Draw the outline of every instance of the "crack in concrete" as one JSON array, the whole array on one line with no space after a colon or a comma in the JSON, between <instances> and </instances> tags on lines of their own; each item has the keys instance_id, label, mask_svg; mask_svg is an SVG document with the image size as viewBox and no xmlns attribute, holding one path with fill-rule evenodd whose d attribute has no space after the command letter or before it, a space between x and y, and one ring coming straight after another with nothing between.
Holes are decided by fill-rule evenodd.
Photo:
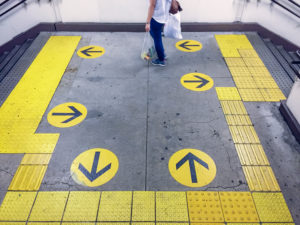
<instances>
[{"instance_id":1,"label":"crack in concrete","mask_svg":"<svg viewBox=\"0 0 300 225\"><path fill-rule=\"evenodd\" d=\"M221 186L212 187L208 187L202 191L208 191L210 189L221 189L219 188L224 189L226 190L227 189L235 189L233 190L237 191L236 187L237 189L238 187L246 185L247 187L247 184L245 183L240 183L240 184L232 186L227 187Z\"/></svg>"},{"instance_id":2,"label":"crack in concrete","mask_svg":"<svg viewBox=\"0 0 300 225\"><path fill-rule=\"evenodd\" d=\"M5 170L0 168L0 172L3 172L11 176L12 177L15 175Z\"/></svg>"}]
</instances>

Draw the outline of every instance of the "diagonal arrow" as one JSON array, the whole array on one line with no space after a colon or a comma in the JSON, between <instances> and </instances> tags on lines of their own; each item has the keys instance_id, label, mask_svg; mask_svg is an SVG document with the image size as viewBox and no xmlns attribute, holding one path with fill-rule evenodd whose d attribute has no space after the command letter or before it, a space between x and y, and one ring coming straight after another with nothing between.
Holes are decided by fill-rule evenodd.
<instances>
[{"instance_id":1,"label":"diagonal arrow","mask_svg":"<svg viewBox=\"0 0 300 225\"><path fill-rule=\"evenodd\" d=\"M186 83L202 83L198 86L197 87L197 88L201 88L210 82L204 78L200 77L201 76L194 75L194 77L200 79L198 80L187 80L183 82Z\"/></svg>"},{"instance_id":2,"label":"diagonal arrow","mask_svg":"<svg viewBox=\"0 0 300 225\"><path fill-rule=\"evenodd\" d=\"M53 116L74 116L72 117L71 117L68 119L62 122L63 123L67 123L73 120L82 115L82 113L73 106L67 106L74 112L72 113L52 113Z\"/></svg>"},{"instance_id":3,"label":"diagonal arrow","mask_svg":"<svg viewBox=\"0 0 300 225\"><path fill-rule=\"evenodd\" d=\"M185 157L180 160L176 165L176 169L178 170L186 161L189 161L190 171L191 175L192 183L196 183L198 182L197 177L195 166L195 161L202 165L204 167L209 170L209 168L208 164L197 157L193 154L192 153L188 153Z\"/></svg>"},{"instance_id":4,"label":"diagonal arrow","mask_svg":"<svg viewBox=\"0 0 300 225\"><path fill-rule=\"evenodd\" d=\"M78 169L92 182L109 170L111 169L111 163L98 172L97 171L98 164L100 156L100 152L95 152L94 160L93 163L91 172L89 172L80 162Z\"/></svg>"},{"instance_id":5,"label":"diagonal arrow","mask_svg":"<svg viewBox=\"0 0 300 225\"><path fill-rule=\"evenodd\" d=\"M92 56L88 53L92 53L97 52L101 53L103 51L88 51L90 50L94 48L95 47L91 47L89 48L81 51L81 53L82 53L89 57L90 56Z\"/></svg>"},{"instance_id":6,"label":"diagonal arrow","mask_svg":"<svg viewBox=\"0 0 300 225\"><path fill-rule=\"evenodd\" d=\"M187 41L185 42L180 44L179 46L183 48L188 50L192 50L193 49L187 47L190 47L199 46L201 45L188 45L189 41Z\"/></svg>"}]
</instances>

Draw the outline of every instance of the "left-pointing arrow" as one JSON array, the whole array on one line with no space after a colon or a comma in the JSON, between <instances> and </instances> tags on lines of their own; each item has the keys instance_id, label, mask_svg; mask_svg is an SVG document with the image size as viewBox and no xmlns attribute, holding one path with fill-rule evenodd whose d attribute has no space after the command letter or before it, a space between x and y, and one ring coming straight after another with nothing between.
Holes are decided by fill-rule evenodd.
<instances>
[{"instance_id":1,"label":"left-pointing arrow","mask_svg":"<svg viewBox=\"0 0 300 225\"><path fill-rule=\"evenodd\" d=\"M88 53L96 53L96 52L100 53L103 51L90 51L95 47L90 47L90 48L83 50L80 52L89 57L92 56Z\"/></svg>"},{"instance_id":2,"label":"left-pointing arrow","mask_svg":"<svg viewBox=\"0 0 300 225\"><path fill-rule=\"evenodd\" d=\"M94 160L93 163L91 172L89 172L80 162L78 169L92 182L109 170L111 169L111 163L102 169L98 172L97 173L97 169L99 161L100 156L100 152L95 152Z\"/></svg>"},{"instance_id":3,"label":"left-pointing arrow","mask_svg":"<svg viewBox=\"0 0 300 225\"><path fill-rule=\"evenodd\" d=\"M197 88L201 88L205 86L205 85L209 83L209 81L199 76L195 75L193 76L198 79L200 80L185 80L184 83L202 83L198 86L197 87Z\"/></svg>"},{"instance_id":4,"label":"left-pointing arrow","mask_svg":"<svg viewBox=\"0 0 300 225\"><path fill-rule=\"evenodd\" d=\"M83 114L73 106L67 106L74 112L72 113L52 113L53 116L73 116L68 119L62 122L63 123L67 123L77 118Z\"/></svg>"}]
</instances>

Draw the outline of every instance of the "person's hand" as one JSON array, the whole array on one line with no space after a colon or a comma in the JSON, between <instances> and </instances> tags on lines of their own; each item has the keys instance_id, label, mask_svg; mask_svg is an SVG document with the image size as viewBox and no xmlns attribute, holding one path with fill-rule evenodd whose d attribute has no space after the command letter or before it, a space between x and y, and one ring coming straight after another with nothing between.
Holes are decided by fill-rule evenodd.
<instances>
[{"instance_id":1,"label":"person's hand","mask_svg":"<svg viewBox=\"0 0 300 225\"><path fill-rule=\"evenodd\" d=\"M145 27L146 32L149 32L150 30L150 24L146 24Z\"/></svg>"}]
</instances>

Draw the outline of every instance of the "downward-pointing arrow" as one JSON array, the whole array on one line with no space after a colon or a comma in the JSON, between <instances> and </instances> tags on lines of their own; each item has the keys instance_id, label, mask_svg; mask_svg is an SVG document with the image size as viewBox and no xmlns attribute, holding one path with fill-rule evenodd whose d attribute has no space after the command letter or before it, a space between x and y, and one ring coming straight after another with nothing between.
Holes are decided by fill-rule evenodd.
<instances>
[{"instance_id":1,"label":"downward-pointing arrow","mask_svg":"<svg viewBox=\"0 0 300 225\"><path fill-rule=\"evenodd\" d=\"M192 47L201 46L199 45L188 45L189 41L187 41L185 42L180 44L179 46L187 50L193 50L190 48L187 47Z\"/></svg>"},{"instance_id":2,"label":"downward-pointing arrow","mask_svg":"<svg viewBox=\"0 0 300 225\"><path fill-rule=\"evenodd\" d=\"M63 123L67 123L73 120L82 115L82 113L73 106L67 106L74 112L72 113L52 113L53 116L74 116L72 117L71 117L68 119L62 122Z\"/></svg>"},{"instance_id":3,"label":"downward-pointing arrow","mask_svg":"<svg viewBox=\"0 0 300 225\"><path fill-rule=\"evenodd\" d=\"M198 80L188 80L183 82L186 83L202 83L198 86L197 87L197 88L201 88L205 86L205 85L209 83L209 81L199 76L195 75L194 76L194 77L200 79Z\"/></svg>"},{"instance_id":4,"label":"downward-pointing arrow","mask_svg":"<svg viewBox=\"0 0 300 225\"><path fill-rule=\"evenodd\" d=\"M101 53L103 51L89 51L95 47L91 47L87 49L86 49L80 52L87 56L89 56L87 57L92 56L88 53L93 53L97 52Z\"/></svg>"}]
</instances>

